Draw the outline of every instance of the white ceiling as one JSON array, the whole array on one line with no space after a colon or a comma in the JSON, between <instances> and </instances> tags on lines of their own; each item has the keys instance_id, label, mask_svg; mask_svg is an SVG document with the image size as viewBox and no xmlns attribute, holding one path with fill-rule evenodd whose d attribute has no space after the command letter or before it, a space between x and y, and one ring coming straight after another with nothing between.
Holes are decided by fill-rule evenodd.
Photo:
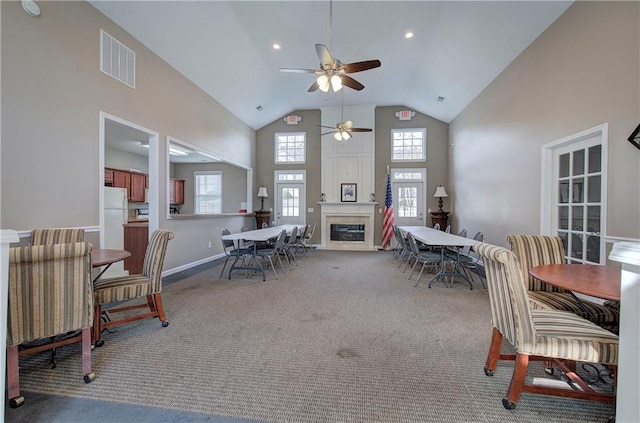
<instances>
[{"instance_id":1,"label":"white ceiling","mask_svg":"<svg viewBox=\"0 0 640 423\"><path fill-rule=\"evenodd\" d=\"M366 86L363 91L346 90L344 96L345 105L403 105L448 123L540 34L570 6L571 1L354 1L334 0L333 8L333 56L345 63L376 59L383 63L380 68L350 75ZM312 74L281 73L277 69L285 67L318 69L319 65L314 44L330 45L329 1L109 1L89 2L122 27L254 129L258 129L294 111L339 105L339 95L328 96L321 92L307 93L315 78ZM405 39L404 34L410 30L416 35L411 39ZM283 46L278 52L271 47L274 41ZM439 96L446 97L443 102L436 101ZM137 79L146 77L138 73Z\"/></svg>"}]
</instances>

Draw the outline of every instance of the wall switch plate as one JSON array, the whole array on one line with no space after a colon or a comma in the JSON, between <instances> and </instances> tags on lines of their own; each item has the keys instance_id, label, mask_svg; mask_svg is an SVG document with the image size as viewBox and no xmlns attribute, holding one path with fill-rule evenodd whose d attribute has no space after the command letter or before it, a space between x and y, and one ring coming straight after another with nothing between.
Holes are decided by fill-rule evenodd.
<instances>
[{"instance_id":1,"label":"wall switch plate","mask_svg":"<svg viewBox=\"0 0 640 423\"><path fill-rule=\"evenodd\" d=\"M212 243L210 240L208 243L208 248L212 248Z\"/></svg>"},{"instance_id":2,"label":"wall switch plate","mask_svg":"<svg viewBox=\"0 0 640 423\"><path fill-rule=\"evenodd\" d=\"M310 213L314 213L314 208L308 208L307 212Z\"/></svg>"},{"instance_id":3,"label":"wall switch plate","mask_svg":"<svg viewBox=\"0 0 640 423\"><path fill-rule=\"evenodd\" d=\"M381 208L379 208L379 213L380 215L383 211L383 209Z\"/></svg>"}]
</instances>

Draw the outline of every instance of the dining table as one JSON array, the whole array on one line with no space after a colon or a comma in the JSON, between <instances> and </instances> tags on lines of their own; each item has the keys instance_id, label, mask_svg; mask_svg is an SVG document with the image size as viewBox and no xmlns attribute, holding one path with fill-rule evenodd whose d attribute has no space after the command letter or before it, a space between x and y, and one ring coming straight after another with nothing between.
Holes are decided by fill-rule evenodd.
<instances>
[{"instance_id":1,"label":"dining table","mask_svg":"<svg viewBox=\"0 0 640 423\"><path fill-rule=\"evenodd\" d=\"M595 322L595 318L589 310L575 293L578 293L606 300L616 301L620 301L620 288L621 268L616 266L606 265L606 266L571 263L565 263L563 264L551 264L535 266L529 269L529 274L535 278L562 289L568 291L585 313Z\"/></svg>"},{"instance_id":2,"label":"dining table","mask_svg":"<svg viewBox=\"0 0 640 423\"><path fill-rule=\"evenodd\" d=\"M92 265L93 268L104 267L94 279L93 282L95 283L108 269L112 264L127 259L131 254L129 251L117 249L94 249L91 251Z\"/></svg>"},{"instance_id":3,"label":"dining table","mask_svg":"<svg viewBox=\"0 0 640 423\"><path fill-rule=\"evenodd\" d=\"M440 278L445 277L445 285L448 277L452 278L449 286L452 286L454 278L459 277L466 281L469 285L471 290L473 290L473 284L461 270L460 265L460 253L459 248L470 246L472 247L480 242L480 241L444 232L430 227L422 226L399 226L398 228L405 233L411 233L415 239L425 245L440 249L441 259L439 268L435 275L429 281L428 286L430 289L433 282ZM454 255L452 270L448 272L446 264L447 258L446 250L450 248Z\"/></svg>"},{"instance_id":4,"label":"dining table","mask_svg":"<svg viewBox=\"0 0 640 423\"><path fill-rule=\"evenodd\" d=\"M242 242L248 241L254 243L251 249L252 253L252 264L247 264L242 261L239 265L240 257L236 257L235 261L230 268L228 276L230 280L233 271L238 270L249 270L262 273L263 281L266 280L265 270L257 256L257 244L261 242L266 242L275 239L284 229L289 236L295 227L298 231L303 230L306 225L292 224L285 224L271 227L229 234L220 236L224 240L232 240L236 245L240 246Z\"/></svg>"}]
</instances>

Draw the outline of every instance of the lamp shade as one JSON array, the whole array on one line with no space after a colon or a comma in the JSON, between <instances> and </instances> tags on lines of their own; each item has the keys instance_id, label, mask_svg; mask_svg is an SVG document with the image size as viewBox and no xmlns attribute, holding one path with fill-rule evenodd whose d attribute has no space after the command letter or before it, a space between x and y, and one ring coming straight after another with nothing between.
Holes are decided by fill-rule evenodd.
<instances>
[{"instance_id":1,"label":"lamp shade","mask_svg":"<svg viewBox=\"0 0 640 423\"><path fill-rule=\"evenodd\" d=\"M434 197L438 197L440 198L444 197L448 197L448 195L444 187L440 185L441 186L438 186L434 195Z\"/></svg>"},{"instance_id":2,"label":"lamp shade","mask_svg":"<svg viewBox=\"0 0 640 423\"><path fill-rule=\"evenodd\" d=\"M267 187L259 187L259 190L257 194L257 197L259 197L263 198L268 197Z\"/></svg>"}]
</instances>

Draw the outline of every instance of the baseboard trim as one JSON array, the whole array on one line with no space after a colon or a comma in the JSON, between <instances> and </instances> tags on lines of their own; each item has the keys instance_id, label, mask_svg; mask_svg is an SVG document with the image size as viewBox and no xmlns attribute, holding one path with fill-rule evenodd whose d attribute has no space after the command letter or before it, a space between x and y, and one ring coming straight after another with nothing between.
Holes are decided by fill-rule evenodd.
<instances>
[{"instance_id":1,"label":"baseboard trim","mask_svg":"<svg viewBox=\"0 0 640 423\"><path fill-rule=\"evenodd\" d=\"M192 268L221 258L225 258L225 253L221 253L216 255L202 259L189 263L170 269L164 270L162 273L162 277L169 276Z\"/></svg>"}]
</instances>

